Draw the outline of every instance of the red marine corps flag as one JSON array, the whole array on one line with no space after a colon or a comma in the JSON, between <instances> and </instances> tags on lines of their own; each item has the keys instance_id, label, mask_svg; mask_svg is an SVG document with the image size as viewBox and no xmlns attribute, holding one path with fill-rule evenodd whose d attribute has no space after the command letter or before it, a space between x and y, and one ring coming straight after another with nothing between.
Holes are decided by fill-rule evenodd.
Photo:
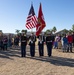
<instances>
[{"instance_id":1,"label":"red marine corps flag","mask_svg":"<svg viewBox=\"0 0 74 75\"><path fill-rule=\"evenodd\" d=\"M38 36L44 28L46 25L44 20L44 16L43 16L41 2L40 4L38 16L38 24L36 26L36 36Z\"/></svg>"},{"instance_id":2,"label":"red marine corps flag","mask_svg":"<svg viewBox=\"0 0 74 75\"><path fill-rule=\"evenodd\" d=\"M31 4L31 7L26 21L26 28L29 29L35 28L37 24L37 18L34 11L33 4Z\"/></svg>"}]
</instances>

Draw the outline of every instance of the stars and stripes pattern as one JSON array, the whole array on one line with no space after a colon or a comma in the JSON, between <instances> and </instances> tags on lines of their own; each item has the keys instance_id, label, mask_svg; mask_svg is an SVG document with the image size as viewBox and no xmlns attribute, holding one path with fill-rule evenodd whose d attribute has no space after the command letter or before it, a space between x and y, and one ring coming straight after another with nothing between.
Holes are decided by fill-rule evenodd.
<instances>
[{"instance_id":1,"label":"stars and stripes pattern","mask_svg":"<svg viewBox=\"0 0 74 75\"><path fill-rule=\"evenodd\" d=\"M31 3L31 7L29 13L29 14L26 21L26 28L29 29L35 28L37 24L37 18L34 11L33 5Z\"/></svg>"}]
</instances>

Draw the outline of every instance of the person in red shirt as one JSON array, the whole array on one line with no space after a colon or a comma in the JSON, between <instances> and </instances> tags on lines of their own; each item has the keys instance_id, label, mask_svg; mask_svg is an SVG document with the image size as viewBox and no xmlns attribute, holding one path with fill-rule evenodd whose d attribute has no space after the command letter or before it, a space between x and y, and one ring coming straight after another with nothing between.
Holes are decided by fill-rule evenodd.
<instances>
[{"instance_id":1,"label":"person in red shirt","mask_svg":"<svg viewBox=\"0 0 74 75\"><path fill-rule=\"evenodd\" d=\"M74 31L72 35L73 39L72 42L73 40L72 44L73 42L73 48L74 46Z\"/></svg>"},{"instance_id":2,"label":"person in red shirt","mask_svg":"<svg viewBox=\"0 0 74 75\"><path fill-rule=\"evenodd\" d=\"M73 38L70 32L69 33L67 37L68 41L68 45L67 52L69 52L69 49L71 53L72 51L72 44Z\"/></svg>"}]
</instances>

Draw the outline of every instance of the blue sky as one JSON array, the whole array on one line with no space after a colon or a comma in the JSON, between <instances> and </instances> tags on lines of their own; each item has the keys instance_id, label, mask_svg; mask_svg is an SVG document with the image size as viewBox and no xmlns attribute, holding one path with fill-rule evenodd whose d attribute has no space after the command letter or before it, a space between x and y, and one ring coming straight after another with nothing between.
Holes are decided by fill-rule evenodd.
<instances>
[{"instance_id":1,"label":"blue sky","mask_svg":"<svg viewBox=\"0 0 74 75\"><path fill-rule=\"evenodd\" d=\"M48 29L52 29L55 25L57 29L57 31L61 30L65 28L67 29L71 29L73 24L74 24L74 0L0 0L0 30L1 30L5 33L15 33L16 28L17 29L19 30L26 29L25 25L27 16L28 16L29 11L31 6L31 2L33 2L33 4L36 16L38 16L38 13L40 2L42 3L42 9L44 16L46 24L46 28L45 26L44 31ZM35 31L35 29L32 30ZM30 29L29 31L31 31Z\"/></svg>"}]
</instances>

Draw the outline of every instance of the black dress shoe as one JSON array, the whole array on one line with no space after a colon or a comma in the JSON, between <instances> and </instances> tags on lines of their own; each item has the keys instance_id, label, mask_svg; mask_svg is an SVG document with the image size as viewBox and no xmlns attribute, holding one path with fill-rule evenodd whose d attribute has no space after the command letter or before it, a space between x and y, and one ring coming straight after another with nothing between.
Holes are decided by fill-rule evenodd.
<instances>
[{"instance_id":1,"label":"black dress shoe","mask_svg":"<svg viewBox=\"0 0 74 75\"><path fill-rule=\"evenodd\" d=\"M51 55L48 56L51 57Z\"/></svg>"},{"instance_id":2,"label":"black dress shoe","mask_svg":"<svg viewBox=\"0 0 74 75\"><path fill-rule=\"evenodd\" d=\"M20 56L23 57L27 57L25 56Z\"/></svg>"}]
</instances>

